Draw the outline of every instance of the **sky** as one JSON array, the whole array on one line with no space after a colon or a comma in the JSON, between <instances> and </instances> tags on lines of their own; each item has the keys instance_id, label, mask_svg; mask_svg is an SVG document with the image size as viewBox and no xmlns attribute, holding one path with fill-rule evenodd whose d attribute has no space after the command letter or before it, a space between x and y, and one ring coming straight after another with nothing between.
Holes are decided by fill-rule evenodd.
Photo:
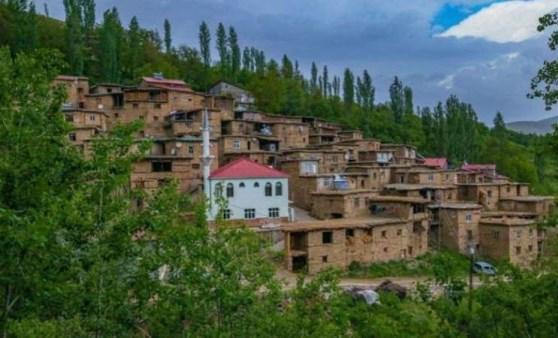
<instances>
[{"instance_id":1,"label":"sky","mask_svg":"<svg viewBox=\"0 0 558 338\"><path fill-rule=\"evenodd\" d=\"M453 1L431 0L148 0L96 0L98 22L102 17L102 12L114 6L118 8L122 21L126 26L133 16L137 16L141 26L162 32L165 18L171 21L173 44L198 47L198 27L204 20L214 32L219 22L234 27L238 34L241 46L252 46L265 51L266 56L280 60L284 53L292 60L298 60L302 71L308 75L312 61L320 68L327 64L330 74L342 75L346 66L358 75L366 68L372 76L376 89L377 103L389 100L388 88L395 75L413 89L415 106L431 106L453 94L473 105L481 121L491 124L496 111L501 111L506 122L521 120L536 120L558 115L558 109L546 112L541 99L530 100L526 98L531 80L544 61L557 57L547 47L548 33L538 33L536 29L540 16L558 9L558 0L469 0ZM43 0L47 6L51 17L65 19L61 0Z\"/></svg>"}]
</instances>

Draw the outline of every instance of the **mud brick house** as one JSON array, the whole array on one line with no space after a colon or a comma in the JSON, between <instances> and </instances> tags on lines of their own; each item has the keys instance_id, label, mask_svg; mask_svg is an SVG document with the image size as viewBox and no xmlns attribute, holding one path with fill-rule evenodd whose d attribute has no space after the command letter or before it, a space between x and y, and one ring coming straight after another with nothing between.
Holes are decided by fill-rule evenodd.
<instances>
[{"instance_id":1,"label":"mud brick house","mask_svg":"<svg viewBox=\"0 0 558 338\"><path fill-rule=\"evenodd\" d=\"M464 254L468 253L469 246L473 245L475 249L479 249L479 222L481 218L481 206L473 203L439 203L428 206L432 214L432 219L430 229L430 234L431 244L435 247L443 247Z\"/></svg>"},{"instance_id":2,"label":"mud brick house","mask_svg":"<svg viewBox=\"0 0 558 338\"><path fill-rule=\"evenodd\" d=\"M57 85L63 85L66 89L66 99L63 104L63 108L70 109L85 109L87 100L86 96L89 92L89 83L87 77L77 76L60 75L55 79L54 84Z\"/></svg>"},{"instance_id":3,"label":"mud brick house","mask_svg":"<svg viewBox=\"0 0 558 338\"><path fill-rule=\"evenodd\" d=\"M346 173L361 173L365 174L366 182L366 188L369 189L378 190L378 191L382 189L384 185L389 184L391 171L388 167L379 166L375 165L366 165L359 163L349 164L346 170Z\"/></svg>"},{"instance_id":4,"label":"mud brick house","mask_svg":"<svg viewBox=\"0 0 558 338\"><path fill-rule=\"evenodd\" d=\"M458 192L458 198L459 200L476 202L482 205L486 210L498 210L500 198L510 198L520 196L528 196L529 192L529 184L513 183L470 183L464 184L460 183L456 185L459 187Z\"/></svg>"},{"instance_id":5,"label":"mud brick house","mask_svg":"<svg viewBox=\"0 0 558 338\"><path fill-rule=\"evenodd\" d=\"M65 117L65 121L71 124L74 128L72 132L68 136L70 141L77 145L83 147L87 141L93 139L96 135L101 134L107 131L107 117L105 113L96 111L91 111L83 109L71 108L63 108L63 112Z\"/></svg>"},{"instance_id":6,"label":"mud brick house","mask_svg":"<svg viewBox=\"0 0 558 338\"><path fill-rule=\"evenodd\" d=\"M217 169L209 177L209 185L210 189L207 193L210 199L208 216L210 220L215 220L220 212L223 220L241 220L251 226L263 226L270 223L280 223L288 221L290 212L288 197L288 174L268 167L262 164L251 161L245 158L241 158ZM224 203L219 202L222 198Z\"/></svg>"},{"instance_id":7,"label":"mud brick house","mask_svg":"<svg viewBox=\"0 0 558 338\"><path fill-rule=\"evenodd\" d=\"M423 162L417 157L416 149L414 146L402 144L381 144L380 150L393 152L396 165L397 164L402 164L411 165Z\"/></svg>"},{"instance_id":8,"label":"mud brick house","mask_svg":"<svg viewBox=\"0 0 558 338\"><path fill-rule=\"evenodd\" d=\"M537 215L539 219L549 216L554 213L555 203L555 198L552 196L533 196L501 197L499 203L499 209L503 211L510 211L532 213Z\"/></svg>"},{"instance_id":9,"label":"mud brick house","mask_svg":"<svg viewBox=\"0 0 558 338\"><path fill-rule=\"evenodd\" d=\"M533 220L502 217L504 218L484 218L479 221L480 254L498 260L506 260L515 265L525 266L536 259L542 249L544 235L544 231L537 231Z\"/></svg>"},{"instance_id":10,"label":"mud brick house","mask_svg":"<svg viewBox=\"0 0 558 338\"><path fill-rule=\"evenodd\" d=\"M424 198L431 202L449 202L458 200L458 187L450 184L388 184L384 186L383 194L394 196L401 196L415 198Z\"/></svg>"},{"instance_id":11,"label":"mud brick house","mask_svg":"<svg viewBox=\"0 0 558 338\"><path fill-rule=\"evenodd\" d=\"M425 158L424 161L424 165L425 165L432 168L444 170L448 169L448 163L447 158Z\"/></svg>"},{"instance_id":12,"label":"mud brick house","mask_svg":"<svg viewBox=\"0 0 558 338\"><path fill-rule=\"evenodd\" d=\"M363 138L363 133L360 131L356 130L353 130L349 131L341 131L337 133L340 141L353 140L362 140Z\"/></svg>"},{"instance_id":13,"label":"mud brick house","mask_svg":"<svg viewBox=\"0 0 558 338\"><path fill-rule=\"evenodd\" d=\"M363 264L415 257L426 252L426 244L420 250L416 245L426 240L426 232L416 233L413 223L403 219L374 217L362 219L339 219L324 221L294 223L282 226L285 240L285 267L291 271L307 270L311 275L329 267L347 268L353 261Z\"/></svg>"},{"instance_id":14,"label":"mud brick house","mask_svg":"<svg viewBox=\"0 0 558 338\"><path fill-rule=\"evenodd\" d=\"M369 215L368 201L370 197L378 195L376 191L365 189L349 189L345 190L333 190L319 191L311 193L311 215L319 219L353 218L363 217Z\"/></svg>"},{"instance_id":15,"label":"mud brick house","mask_svg":"<svg viewBox=\"0 0 558 338\"><path fill-rule=\"evenodd\" d=\"M255 99L250 92L244 89L239 86L228 83L223 81L220 81L210 87L208 91L210 94L224 96L228 96L234 98L234 110L246 110L255 109Z\"/></svg>"}]
</instances>

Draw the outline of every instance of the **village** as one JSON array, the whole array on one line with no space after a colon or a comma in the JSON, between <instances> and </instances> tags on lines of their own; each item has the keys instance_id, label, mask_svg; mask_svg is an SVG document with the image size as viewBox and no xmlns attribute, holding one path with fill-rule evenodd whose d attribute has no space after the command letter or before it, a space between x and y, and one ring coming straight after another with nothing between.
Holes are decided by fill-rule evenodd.
<instances>
[{"instance_id":1,"label":"village","mask_svg":"<svg viewBox=\"0 0 558 338\"><path fill-rule=\"evenodd\" d=\"M414 146L402 144L387 144L375 139L365 139L360 131L350 130L316 117L272 115L257 111L255 99L246 90L225 82L216 83L207 93L194 92L183 81L166 79L160 74L154 74L133 87L114 84L90 85L87 77L59 76L55 82L67 86L67 99L63 107L66 121L75 127L68 139L87 154L96 136L108 132L118 124L142 120L146 127L135 138L152 140L152 149L134 165L130 185L152 193L174 180L178 183L179 190L196 198L206 197L208 201L208 218L212 224L218 219L237 225L245 225L283 245L285 268L290 271L307 271L312 274L329 267L347 268L352 262L366 264L419 257L432 249L445 248L460 253L506 261L525 268L544 252L546 232L536 225L554 212L554 197L530 195L529 184L514 182L499 174L494 164L464 164L458 168L450 167L445 158L424 158ZM144 202L139 198L134 204L140 209ZM301 212L306 216L298 219Z\"/></svg>"}]
</instances>

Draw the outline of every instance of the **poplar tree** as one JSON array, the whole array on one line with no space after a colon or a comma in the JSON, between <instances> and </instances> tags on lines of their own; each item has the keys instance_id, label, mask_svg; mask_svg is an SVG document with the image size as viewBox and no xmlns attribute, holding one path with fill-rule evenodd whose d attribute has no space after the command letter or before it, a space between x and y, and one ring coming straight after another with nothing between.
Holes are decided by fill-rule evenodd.
<instances>
[{"instance_id":1,"label":"poplar tree","mask_svg":"<svg viewBox=\"0 0 558 338\"><path fill-rule=\"evenodd\" d=\"M234 28L235 27L230 26L229 29L228 43L230 51L230 68L231 76L235 79L237 75L240 70L241 60L241 56L240 47L238 41L238 36Z\"/></svg>"},{"instance_id":2,"label":"poplar tree","mask_svg":"<svg viewBox=\"0 0 558 338\"><path fill-rule=\"evenodd\" d=\"M227 75L230 68L230 56L228 48L227 35L223 24L219 23L216 33L216 47L219 55L220 61L219 63L221 71L221 75Z\"/></svg>"},{"instance_id":3,"label":"poplar tree","mask_svg":"<svg viewBox=\"0 0 558 338\"><path fill-rule=\"evenodd\" d=\"M249 48L247 47L245 47L243 51L242 62L242 67L243 71L247 71L248 72L253 71L253 67L252 56Z\"/></svg>"},{"instance_id":4,"label":"poplar tree","mask_svg":"<svg viewBox=\"0 0 558 338\"><path fill-rule=\"evenodd\" d=\"M327 65L324 65L322 73L323 85L323 97L328 97L328 89L330 86L328 74L328 69Z\"/></svg>"},{"instance_id":5,"label":"poplar tree","mask_svg":"<svg viewBox=\"0 0 558 338\"><path fill-rule=\"evenodd\" d=\"M137 74L139 66L140 55L142 51L141 40L141 36L139 23L135 15L131 20L129 24L128 29L126 33L126 45L124 57L126 61L123 66L124 75L124 79L130 82L135 81L138 74Z\"/></svg>"},{"instance_id":6,"label":"poplar tree","mask_svg":"<svg viewBox=\"0 0 558 338\"><path fill-rule=\"evenodd\" d=\"M113 7L112 9L104 12L102 25L100 31L100 44L99 48L100 52L100 57L101 79L112 83L118 83L121 79L122 66L121 62L122 40L123 32L117 8Z\"/></svg>"},{"instance_id":7,"label":"poplar tree","mask_svg":"<svg viewBox=\"0 0 558 338\"><path fill-rule=\"evenodd\" d=\"M66 54L70 68L70 72L75 75L83 75L84 65L84 45L82 21L83 19L80 3L76 0L63 0L66 18L66 29L67 47Z\"/></svg>"},{"instance_id":8,"label":"poplar tree","mask_svg":"<svg viewBox=\"0 0 558 338\"><path fill-rule=\"evenodd\" d=\"M375 88L372 82L372 79L370 75L367 70L364 70L362 78L362 87L363 107L366 110L370 110L373 108L375 99Z\"/></svg>"},{"instance_id":9,"label":"poplar tree","mask_svg":"<svg viewBox=\"0 0 558 338\"><path fill-rule=\"evenodd\" d=\"M316 65L315 62L312 62L311 68L311 72L310 87L311 91L313 91L317 89L318 85L318 70Z\"/></svg>"},{"instance_id":10,"label":"poplar tree","mask_svg":"<svg viewBox=\"0 0 558 338\"><path fill-rule=\"evenodd\" d=\"M343 101L346 107L349 108L354 104L355 92L354 94L355 85L354 80L354 76L351 70L347 68L346 68L344 72L343 83Z\"/></svg>"},{"instance_id":11,"label":"poplar tree","mask_svg":"<svg viewBox=\"0 0 558 338\"><path fill-rule=\"evenodd\" d=\"M171 51L172 47L172 45L171 25L168 19L165 19L164 24L164 38L165 50L168 55Z\"/></svg>"},{"instance_id":12,"label":"poplar tree","mask_svg":"<svg viewBox=\"0 0 558 338\"><path fill-rule=\"evenodd\" d=\"M396 75L394 79L389 88L390 100L390 104L394 117L394 122L397 124L401 124L402 122L404 111L404 103L403 84Z\"/></svg>"},{"instance_id":13,"label":"poplar tree","mask_svg":"<svg viewBox=\"0 0 558 338\"><path fill-rule=\"evenodd\" d=\"M414 108L413 99L413 93L411 88L407 86L405 86L403 90L404 94L404 113L407 115L412 115L413 113L413 106Z\"/></svg>"},{"instance_id":14,"label":"poplar tree","mask_svg":"<svg viewBox=\"0 0 558 338\"><path fill-rule=\"evenodd\" d=\"M200 52L204 65L208 68L211 64L211 54L210 47L211 35L207 25L204 20L199 27L199 32L198 36L199 38Z\"/></svg>"}]
</instances>

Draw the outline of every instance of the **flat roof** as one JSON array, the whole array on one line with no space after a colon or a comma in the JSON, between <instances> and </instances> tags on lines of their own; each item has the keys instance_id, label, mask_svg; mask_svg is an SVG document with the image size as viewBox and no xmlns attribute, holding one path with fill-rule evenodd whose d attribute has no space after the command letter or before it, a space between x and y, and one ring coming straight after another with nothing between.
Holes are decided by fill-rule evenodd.
<instances>
[{"instance_id":1,"label":"flat roof","mask_svg":"<svg viewBox=\"0 0 558 338\"><path fill-rule=\"evenodd\" d=\"M432 201L426 199L409 197L401 196L394 196L381 195L377 196L369 197L369 201L382 202L400 202L413 203L417 203L426 204L431 202Z\"/></svg>"},{"instance_id":2,"label":"flat roof","mask_svg":"<svg viewBox=\"0 0 558 338\"><path fill-rule=\"evenodd\" d=\"M481 209L482 207L481 205L474 203L439 203L428 206L428 207L432 209L440 208L445 209L466 209L464 210L473 209Z\"/></svg>"},{"instance_id":3,"label":"flat roof","mask_svg":"<svg viewBox=\"0 0 558 338\"><path fill-rule=\"evenodd\" d=\"M541 196L529 195L527 196L520 196L512 197L500 198L501 201L508 201L527 202L537 202L551 200L555 200L555 197L551 196Z\"/></svg>"},{"instance_id":4,"label":"flat roof","mask_svg":"<svg viewBox=\"0 0 558 338\"><path fill-rule=\"evenodd\" d=\"M456 188L458 187L454 185L440 184L388 184L383 187L386 189L390 189L402 191L414 190L431 189L449 189Z\"/></svg>"},{"instance_id":5,"label":"flat roof","mask_svg":"<svg viewBox=\"0 0 558 338\"><path fill-rule=\"evenodd\" d=\"M312 195L346 195L362 193L377 193L377 191L376 190L368 189L348 189L346 190L331 190L315 192L312 192Z\"/></svg>"},{"instance_id":6,"label":"flat roof","mask_svg":"<svg viewBox=\"0 0 558 338\"><path fill-rule=\"evenodd\" d=\"M485 218L502 217L506 216L515 217L534 217L539 216L535 213L528 212L506 211L485 211L481 213L481 218Z\"/></svg>"},{"instance_id":7,"label":"flat roof","mask_svg":"<svg viewBox=\"0 0 558 338\"><path fill-rule=\"evenodd\" d=\"M479 224L491 225L504 226L526 226L531 225L535 223L535 220L529 220L521 218L509 218L505 217L503 218L482 218L479 222Z\"/></svg>"},{"instance_id":8,"label":"flat roof","mask_svg":"<svg viewBox=\"0 0 558 338\"><path fill-rule=\"evenodd\" d=\"M372 228L376 226L402 224L407 222L407 220L398 218L373 217L375 218L361 218L339 219L316 221L311 221L296 223L291 223L282 225L282 230L285 232L297 232L301 231L306 232L312 231L329 230L359 228L367 229L368 228Z\"/></svg>"}]
</instances>

